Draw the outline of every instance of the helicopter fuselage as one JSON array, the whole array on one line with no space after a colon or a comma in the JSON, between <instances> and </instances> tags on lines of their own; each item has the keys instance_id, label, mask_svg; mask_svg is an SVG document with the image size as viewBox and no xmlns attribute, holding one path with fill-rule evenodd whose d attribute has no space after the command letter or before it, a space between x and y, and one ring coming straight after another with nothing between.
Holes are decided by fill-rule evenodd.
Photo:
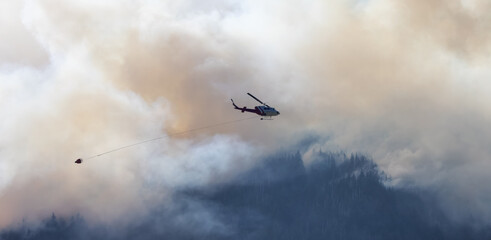
<instances>
[{"instance_id":1,"label":"helicopter fuselage","mask_svg":"<svg viewBox=\"0 0 491 240\"><path fill-rule=\"evenodd\" d=\"M261 116L265 116L269 117L270 120L272 116L276 116L280 114L280 112L275 109L264 103L260 100L251 94L249 93L247 93L248 95L263 105L259 106L255 106L255 108L254 109L245 107L241 108L239 108L234 102L232 98L231 100L233 105L235 109L239 110L242 112L249 112L254 113Z\"/></svg>"},{"instance_id":2,"label":"helicopter fuselage","mask_svg":"<svg viewBox=\"0 0 491 240\"><path fill-rule=\"evenodd\" d=\"M261 116L276 116L280 114L279 111L275 110L275 108L264 106L255 106L256 114L257 114Z\"/></svg>"}]
</instances>

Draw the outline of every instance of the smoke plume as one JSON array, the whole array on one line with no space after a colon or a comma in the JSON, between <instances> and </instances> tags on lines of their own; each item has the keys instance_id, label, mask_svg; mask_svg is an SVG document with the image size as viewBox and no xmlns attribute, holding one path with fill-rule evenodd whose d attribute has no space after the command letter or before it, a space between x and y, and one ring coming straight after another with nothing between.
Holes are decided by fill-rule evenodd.
<instances>
[{"instance_id":1,"label":"smoke plume","mask_svg":"<svg viewBox=\"0 0 491 240\"><path fill-rule=\"evenodd\" d=\"M487 184L490 180L491 134L490 83L491 21L489 13L491 4L483 0L443 0L396 2L387 0L315 1L254 1L216 0L204 2L195 0L177 1L140 0L136 1L54 0L26 1L0 3L0 166L0 228L27 218L40 219L54 212L64 215L82 213L91 220L109 222L121 220L124 215L144 216L156 202L164 201L178 188L218 184L253 165L256 157L297 142L301 136L314 133L325 139L306 150L304 162L308 163L309 152L319 149L361 152L370 155L393 180L392 185L399 187L421 187L437 191L448 214L458 220L474 219L483 224L491 224L491 191ZM240 118L246 115L232 109L229 99L250 107L258 103L246 96L249 91L279 110L282 114L271 122L248 121L175 137L172 133ZM145 139L168 135L163 140L88 160L79 166L72 163L75 159L96 154Z\"/></svg>"}]
</instances>

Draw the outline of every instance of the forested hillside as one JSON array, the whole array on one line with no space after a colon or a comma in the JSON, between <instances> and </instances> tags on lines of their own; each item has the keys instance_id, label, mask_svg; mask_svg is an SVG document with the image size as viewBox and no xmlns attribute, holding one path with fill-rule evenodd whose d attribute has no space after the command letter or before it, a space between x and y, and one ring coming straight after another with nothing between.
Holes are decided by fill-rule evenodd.
<instances>
[{"instance_id":1,"label":"forested hillside","mask_svg":"<svg viewBox=\"0 0 491 240\"><path fill-rule=\"evenodd\" d=\"M453 223L444 214L428 193L424 196L415 189L409 190L390 188L383 185L388 178L372 160L362 155L346 155L342 153L327 153L319 152L311 164L305 167L299 154L279 154L265 159L261 164L237 177L228 183L203 189L183 189L176 193L171 207L164 204L154 210L152 214L142 219L133 219L127 226L94 226L79 215L68 218L58 218L55 213L44 221L41 226L33 227L26 223L3 231L0 236L4 240L25 239L196 239L380 239L491 239L490 228L476 229L469 225Z\"/></svg>"}]
</instances>

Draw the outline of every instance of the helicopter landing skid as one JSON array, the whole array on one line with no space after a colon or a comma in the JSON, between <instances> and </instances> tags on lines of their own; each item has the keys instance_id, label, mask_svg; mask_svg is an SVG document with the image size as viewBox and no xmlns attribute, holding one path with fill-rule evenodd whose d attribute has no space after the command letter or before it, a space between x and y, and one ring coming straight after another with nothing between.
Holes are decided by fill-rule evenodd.
<instances>
[{"instance_id":1,"label":"helicopter landing skid","mask_svg":"<svg viewBox=\"0 0 491 240\"><path fill-rule=\"evenodd\" d=\"M270 117L268 118L260 118L260 120L274 120L274 119Z\"/></svg>"}]
</instances>

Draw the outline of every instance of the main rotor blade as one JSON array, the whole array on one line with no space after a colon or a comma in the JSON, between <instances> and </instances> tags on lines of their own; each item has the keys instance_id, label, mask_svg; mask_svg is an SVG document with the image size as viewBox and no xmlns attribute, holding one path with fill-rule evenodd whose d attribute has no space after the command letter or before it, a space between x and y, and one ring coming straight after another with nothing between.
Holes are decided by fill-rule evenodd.
<instances>
[{"instance_id":1,"label":"main rotor blade","mask_svg":"<svg viewBox=\"0 0 491 240\"><path fill-rule=\"evenodd\" d=\"M253 98L260 103L264 105L267 105L264 103L260 100L251 94L249 93L247 93L249 96Z\"/></svg>"}]
</instances>

